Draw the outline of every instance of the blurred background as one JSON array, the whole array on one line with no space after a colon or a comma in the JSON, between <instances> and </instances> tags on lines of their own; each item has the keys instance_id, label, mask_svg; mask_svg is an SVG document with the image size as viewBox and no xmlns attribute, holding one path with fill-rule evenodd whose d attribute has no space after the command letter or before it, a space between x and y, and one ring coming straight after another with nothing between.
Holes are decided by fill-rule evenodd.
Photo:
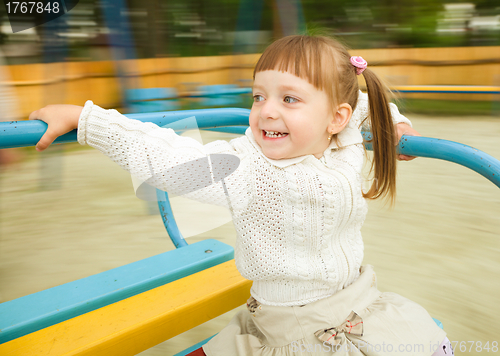
<instances>
[{"instance_id":1,"label":"blurred background","mask_svg":"<svg viewBox=\"0 0 500 356\"><path fill-rule=\"evenodd\" d=\"M192 97L194 92L200 93L224 91L230 95L233 87L250 87L252 70L260 52L273 40L289 34L319 31L337 37L356 53L367 59L371 67L392 86L443 85L500 86L500 4L495 0L479 0L472 2L454 2L431 0L398 1L378 0L352 2L341 0L219 0L209 1L199 0L139 1L82 0L67 14L46 24L13 34L4 7L0 7L0 55L5 66L1 80L17 97L21 118L43 105L58 102L81 104L90 98L105 108L119 108L125 112L134 111L134 101L139 111L218 105L214 102ZM491 95L452 95L419 93L403 95L405 109L431 113L450 110L461 113L490 113L497 100ZM229 104L247 106L251 104L250 96L235 95ZM169 93L136 93L129 89L172 88ZM175 99L162 108L161 103L137 104L137 101L161 99ZM207 88L207 86L228 85L232 87ZM430 103L413 99L431 99Z\"/></svg>"},{"instance_id":2,"label":"blurred background","mask_svg":"<svg viewBox=\"0 0 500 356\"><path fill-rule=\"evenodd\" d=\"M258 53L274 38L278 38L290 30L294 18L283 18L284 13L296 12L297 29L323 28L332 35L342 36L348 46L355 49L410 47L415 48L432 47L487 46L499 45L500 17L499 3L495 0L458 1L418 0L395 1L365 0L355 2L344 0L279 0L275 1L217 0L170 0L120 1L79 0L77 7L64 16L64 24L57 34L60 38L67 38L66 60L75 61L113 60L109 46L109 38L117 28L111 22L121 20L121 27L129 31L127 39L137 58L178 57L228 55L239 53ZM1 25L1 45L10 64L43 63L43 36L48 26L44 25L12 35L5 7L0 7Z\"/></svg>"},{"instance_id":3,"label":"blurred background","mask_svg":"<svg viewBox=\"0 0 500 356\"><path fill-rule=\"evenodd\" d=\"M500 3L496 0L459 1L415 0L361 0L356 2L344 0L82 0L66 15L44 25L13 34L4 6L0 6L0 121L25 120L32 111L49 104L64 103L83 105L87 99L105 108L115 108L124 113L222 107L251 107L252 69L264 48L274 40L288 34L319 31L338 37L354 54L363 56L375 72L394 90L396 104L422 135L462 142L500 158ZM39 154L32 147L0 150L0 303L173 249L155 206L135 198L130 176L94 150L74 143L54 146ZM380 202L370 202L370 212L362 231L365 239L365 262L375 265L381 291L394 291L419 303L443 323L451 341L499 342L500 329L498 297L500 293L500 190L488 181L463 167L439 161L419 159L399 164L397 206L391 211ZM219 331L230 319L234 311L147 351L143 355L171 355ZM211 237L234 245L235 232L231 222L189 239L188 243ZM196 219L198 225L216 218L208 213L195 212L188 206L173 206L177 218ZM202 132L204 143L217 139L231 140L235 135ZM471 327L471 320L490 320L488 328Z\"/></svg>"}]
</instances>

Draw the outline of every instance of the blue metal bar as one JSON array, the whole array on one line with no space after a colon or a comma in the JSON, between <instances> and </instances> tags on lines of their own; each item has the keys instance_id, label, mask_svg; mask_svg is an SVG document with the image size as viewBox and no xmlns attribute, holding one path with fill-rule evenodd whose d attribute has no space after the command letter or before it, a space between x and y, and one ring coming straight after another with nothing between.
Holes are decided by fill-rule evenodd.
<instances>
[{"instance_id":1,"label":"blue metal bar","mask_svg":"<svg viewBox=\"0 0 500 356\"><path fill-rule=\"evenodd\" d=\"M500 94L500 90L479 91L475 91L471 90L470 91L448 90L437 90L415 89L393 89L393 91L401 93L428 93L449 94Z\"/></svg>"},{"instance_id":2,"label":"blue metal bar","mask_svg":"<svg viewBox=\"0 0 500 356\"><path fill-rule=\"evenodd\" d=\"M403 136L398 147L400 152L407 155L432 158L444 160L456 163L466 167L480 174L492 182L500 189L500 161L488 154L470 146L455 142L435 138L408 136Z\"/></svg>"},{"instance_id":3,"label":"blue metal bar","mask_svg":"<svg viewBox=\"0 0 500 356\"><path fill-rule=\"evenodd\" d=\"M398 152L406 155L439 159L456 163L466 167L482 175L500 188L500 161L484 152L467 145L451 141L427 137L407 136L403 136L400 141L398 147ZM370 141L372 137L370 132L363 132L366 149L373 150Z\"/></svg>"},{"instance_id":4,"label":"blue metal bar","mask_svg":"<svg viewBox=\"0 0 500 356\"><path fill-rule=\"evenodd\" d=\"M205 92L205 91L198 93L193 93L182 96L183 97L193 98L202 97L214 97L224 95L232 95L249 94L253 92L252 88L248 87L244 87L246 88L238 88L232 89L222 90L215 92Z\"/></svg>"},{"instance_id":5,"label":"blue metal bar","mask_svg":"<svg viewBox=\"0 0 500 356\"><path fill-rule=\"evenodd\" d=\"M161 216L165 227L170 238L176 248L184 247L188 245L181 233L176 223L174 215L168 197L168 193L159 189L156 189L158 204Z\"/></svg>"},{"instance_id":6,"label":"blue metal bar","mask_svg":"<svg viewBox=\"0 0 500 356\"><path fill-rule=\"evenodd\" d=\"M192 129L189 127L175 126L174 122L191 117L196 117L197 126L201 129L243 125L248 126L248 119L250 110L238 108L220 108L216 109L189 110L134 114L126 114L127 117L145 122L152 122L159 126L164 126L168 124L172 129ZM22 121L0 122L0 149L5 148L35 146L47 129L47 124L39 120L29 120L27 121ZM54 143L63 143L76 142L77 138L75 130L56 139Z\"/></svg>"},{"instance_id":7,"label":"blue metal bar","mask_svg":"<svg viewBox=\"0 0 500 356\"><path fill-rule=\"evenodd\" d=\"M408 136L404 136L398 147L400 153L409 155L447 160L467 167L479 173L500 187L500 162L492 156L469 146L450 141L431 138ZM222 108L220 109L212 109L177 111L158 113L135 114L125 115L131 118L146 122L152 122L160 126L168 125L174 129L192 129L181 122L176 126L176 121L195 116L198 129L214 129L229 126L243 126L248 125L248 117L251 110L234 108ZM28 146L34 146L39 140L48 126L44 122L36 120L31 121L17 121L0 123L0 148ZM76 130L57 139L56 143L76 142ZM370 141L370 133L363 132L366 141ZM371 149L369 142L366 143L367 149Z\"/></svg>"},{"instance_id":8,"label":"blue metal bar","mask_svg":"<svg viewBox=\"0 0 500 356\"><path fill-rule=\"evenodd\" d=\"M465 94L500 94L500 86L483 86L475 85L477 86L465 85L405 85L401 86L394 86L391 90L402 93L442 93Z\"/></svg>"},{"instance_id":9,"label":"blue metal bar","mask_svg":"<svg viewBox=\"0 0 500 356\"><path fill-rule=\"evenodd\" d=\"M225 127L209 128L203 129L209 131L223 132L227 133L238 134L243 135L248 128L248 126L242 125L240 126L231 126Z\"/></svg>"},{"instance_id":10,"label":"blue metal bar","mask_svg":"<svg viewBox=\"0 0 500 356\"><path fill-rule=\"evenodd\" d=\"M442 329L443 329L443 325L441 321L435 318L433 318L433 319L438 326L439 327Z\"/></svg>"}]
</instances>

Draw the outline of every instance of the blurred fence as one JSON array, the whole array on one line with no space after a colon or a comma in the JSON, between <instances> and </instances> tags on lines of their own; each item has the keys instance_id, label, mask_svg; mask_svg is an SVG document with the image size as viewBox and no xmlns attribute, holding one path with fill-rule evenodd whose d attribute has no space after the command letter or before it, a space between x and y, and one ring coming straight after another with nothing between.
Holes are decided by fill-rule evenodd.
<instances>
[{"instance_id":1,"label":"blurred fence","mask_svg":"<svg viewBox=\"0 0 500 356\"><path fill-rule=\"evenodd\" d=\"M391 87L419 85L448 85L495 86L500 87L500 47L468 47L446 48L421 48L356 50L352 53L363 56L379 75L386 80ZM419 93L417 94L405 94L405 97L414 98L453 100L498 100L498 95L484 94L455 94Z\"/></svg>"},{"instance_id":2,"label":"blurred fence","mask_svg":"<svg viewBox=\"0 0 500 356\"><path fill-rule=\"evenodd\" d=\"M500 86L500 47L461 47L457 48L424 48L351 50L352 55L362 55L368 62L370 67L393 87L420 85L443 85ZM10 71L10 84L14 87L21 109L21 117L26 118L30 112L48 103L56 103L60 101L58 93L60 89L64 90L66 103L83 105L86 100L91 100L104 107L123 108L125 89L118 76L118 65L111 61L75 62L16 65L4 67ZM138 88L163 87L176 88L180 96L185 96L201 85L228 84L236 84L247 87L251 85L253 68L260 54L227 56L158 58L123 61L120 66L122 79L126 79L127 89ZM498 100L498 94L454 94L416 93L403 95L407 97L416 98L458 100Z\"/></svg>"}]
</instances>

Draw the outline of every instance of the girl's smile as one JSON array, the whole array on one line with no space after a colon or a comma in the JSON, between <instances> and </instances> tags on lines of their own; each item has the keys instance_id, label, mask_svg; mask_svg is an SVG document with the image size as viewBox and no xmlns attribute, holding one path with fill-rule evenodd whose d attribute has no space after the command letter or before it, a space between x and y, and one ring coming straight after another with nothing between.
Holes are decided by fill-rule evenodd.
<instances>
[{"instance_id":1,"label":"girl's smile","mask_svg":"<svg viewBox=\"0 0 500 356\"><path fill-rule=\"evenodd\" d=\"M317 158L321 157L331 141L327 140L331 133L338 133L344 126L339 127L338 116L333 114L331 104L326 93L316 88L306 80L287 72L281 72L277 70L267 70L256 73L253 90L254 101L250 115L250 126L255 139L266 156L272 159L283 159L312 154Z\"/></svg>"},{"instance_id":2,"label":"girl's smile","mask_svg":"<svg viewBox=\"0 0 500 356\"><path fill-rule=\"evenodd\" d=\"M264 134L264 139L276 140L277 139L286 137L289 134L280 132L270 131L262 130L263 136Z\"/></svg>"}]
</instances>

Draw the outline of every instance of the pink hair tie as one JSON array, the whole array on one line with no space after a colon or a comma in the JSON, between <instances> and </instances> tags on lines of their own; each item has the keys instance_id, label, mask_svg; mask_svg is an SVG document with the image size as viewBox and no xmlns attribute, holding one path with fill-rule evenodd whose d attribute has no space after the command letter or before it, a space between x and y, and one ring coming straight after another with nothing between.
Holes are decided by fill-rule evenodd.
<instances>
[{"instance_id":1,"label":"pink hair tie","mask_svg":"<svg viewBox=\"0 0 500 356\"><path fill-rule=\"evenodd\" d=\"M352 56L350 59L351 64L355 67L356 67L356 74L359 75L367 68L367 63L362 57L358 56Z\"/></svg>"}]
</instances>

